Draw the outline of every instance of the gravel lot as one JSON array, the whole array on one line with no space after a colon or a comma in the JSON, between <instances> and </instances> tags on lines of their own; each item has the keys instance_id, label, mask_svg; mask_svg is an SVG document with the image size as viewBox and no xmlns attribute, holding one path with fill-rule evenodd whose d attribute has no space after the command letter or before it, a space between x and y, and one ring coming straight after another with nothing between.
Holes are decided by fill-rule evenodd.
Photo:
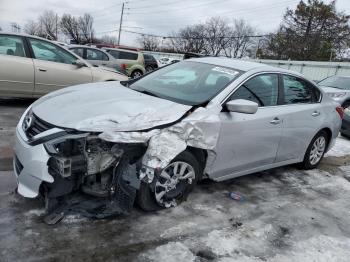
<instances>
[{"instance_id":1,"label":"gravel lot","mask_svg":"<svg viewBox=\"0 0 350 262\"><path fill-rule=\"evenodd\" d=\"M219 183L203 181L185 203L178 207L153 213L143 213L136 206L129 216L100 220L92 220L75 215L66 216L62 222L54 226L48 226L42 222L43 212L42 203L37 200L27 200L13 193L16 185L11 171L7 171L8 161L0 162L0 247L1 261L166 261L342 261L350 261L350 141L341 137L337 141L335 148L329 152L318 169L310 171L299 170L292 166L275 169ZM33 101L23 100L0 100L0 156L7 159L11 153L14 128L22 111ZM232 191L237 191L244 195L245 200L240 202L230 199L227 194Z\"/></svg>"}]
</instances>

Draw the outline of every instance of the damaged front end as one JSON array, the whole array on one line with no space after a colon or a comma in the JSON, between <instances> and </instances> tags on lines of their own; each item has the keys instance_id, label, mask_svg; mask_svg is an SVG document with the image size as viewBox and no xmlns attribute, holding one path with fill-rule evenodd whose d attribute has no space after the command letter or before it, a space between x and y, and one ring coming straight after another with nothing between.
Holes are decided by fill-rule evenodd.
<instances>
[{"instance_id":1,"label":"damaged front end","mask_svg":"<svg viewBox=\"0 0 350 262\"><path fill-rule=\"evenodd\" d=\"M141 131L125 130L126 122L122 124L111 120L110 116L98 117L98 124L92 122L78 129L61 129L45 122L29 112L25 113L17 127L14 168L18 183L18 192L25 197L36 197L39 193L44 197L46 208L50 213L46 222L50 224L58 222L63 215L73 211L91 217L102 218L114 215L127 213L133 206L137 193L147 187L159 207L170 207L176 205L175 197L167 197L173 193L183 194L177 190L177 183L189 185L193 184L193 178L197 181L215 159L215 149L220 128L220 121L218 117L221 108L216 107L211 109L199 108L187 113L186 117L164 126L155 123L153 128ZM175 162L173 169L174 173L169 176L166 171L177 156L190 148L194 149L190 153L196 157L199 166L194 175L192 167L184 162ZM178 165L188 166L183 172L188 172L188 176L180 176L176 174ZM160 182L164 192L157 192L157 182ZM27 122L31 124L28 130L21 124ZM161 176L166 177L166 181L161 181ZM101 127L99 131L95 130L97 126Z\"/></svg>"},{"instance_id":2,"label":"damaged front end","mask_svg":"<svg viewBox=\"0 0 350 262\"><path fill-rule=\"evenodd\" d=\"M54 179L53 183L45 182L41 184L40 192L45 198L46 209L50 212L58 208L59 213L70 211L71 212L78 211L88 216L101 218L117 214L122 214L127 212L132 208L136 195L136 193L140 186L139 173L141 166L141 158L146 150L145 144L127 144L107 142L102 140L96 135L91 135L87 133L79 134L67 135L47 142L43 145L50 156L47 163L49 173Z\"/></svg>"}]
</instances>

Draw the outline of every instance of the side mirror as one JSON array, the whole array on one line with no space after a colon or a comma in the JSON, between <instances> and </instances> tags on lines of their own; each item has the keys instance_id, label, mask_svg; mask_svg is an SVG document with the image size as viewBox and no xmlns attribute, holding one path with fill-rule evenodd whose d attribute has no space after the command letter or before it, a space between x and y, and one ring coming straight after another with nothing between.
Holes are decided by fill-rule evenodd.
<instances>
[{"instance_id":1,"label":"side mirror","mask_svg":"<svg viewBox=\"0 0 350 262\"><path fill-rule=\"evenodd\" d=\"M226 108L231 112L236 112L240 113L253 114L257 112L258 108L258 104L254 102L248 100L242 99L238 99L236 100L232 100L227 102L226 104Z\"/></svg>"},{"instance_id":2,"label":"side mirror","mask_svg":"<svg viewBox=\"0 0 350 262\"><path fill-rule=\"evenodd\" d=\"M79 59L75 61L74 64L75 65L79 68L83 67L87 67L87 66L85 62Z\"/></svg>"}]
</instances>

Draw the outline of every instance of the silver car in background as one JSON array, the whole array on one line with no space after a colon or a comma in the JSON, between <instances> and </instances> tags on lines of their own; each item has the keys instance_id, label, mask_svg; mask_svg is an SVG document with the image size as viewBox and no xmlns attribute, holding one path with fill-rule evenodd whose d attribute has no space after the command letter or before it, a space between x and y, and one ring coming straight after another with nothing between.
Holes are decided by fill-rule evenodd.
<instances>
[{"instance_id":1,"label":"silver car in background","mask_svg":"<svg viewBox=\"0 0 350 262\"><path fill-rule=\"evenodd\" d=\"M103 50L96 48L88 46L80 45L71 45L67 48L76 54L93 65L98 66L104 66L115 69L115 70L119 71L121 70L120 66L120 62L107 52Z\"/></svg>"},{"instance_id":2,"label":"silver car in background","mask_svg":"<svg viewBox=\"0 0 350 262\"><path fill-rule=\"evenodd\" d=\"M341 134L347 137L350 137L350 76L331 76L319 82L318 81L318 85L325 91L327 95L334 99L335 101L339 102L344 109L344 117L342 122L341 131L340 129Z\"/></svg>"},{"instance_id":3,"label":"silver car in background","mask_svg":"<svg viewBox=\"0 0 350 262\"><path fill-rule=\"evenodd\" d=\"M143 209L148 211L175 206L184 201L198 181L205 177L217 181L221 181L285 165L298 163L305 169L315 168L320 162L325 152L332 147L339 132L343 109L314 84L298 73L262 64L224 58L199 58L179 62L160 69L141 78L117 83L98 83L76 86L60 90L38 100L26 110L17 126L14 167L18 183L18 194L32 198L43 193L48 203L77 193L90 196L89 201L98 200L98 218L116 212L127 212L132 207L135 200ZM89 205L89 210L93 209L95 202Z\"/></svg>"},{"instance_id":4,"label":"silver car in background","mask_svg":"<svg viewBox=\"0 0 350 262\"><path fill-rule=\"evenodd\" d=\"M348 108L350 105L350 76L331 76L329 77L324 79L318 82L318 84L327 94L329 96L338 102L344 107L342 108Z\"/></svg>"},{"instance_id":5,"label":"silver car in background","mask_svg":"<svg viewBox=\"0 0 350 262\"><path fill-rule=\"evenodd\" d=\"M57 44L42 38L23 34L5 33L0 33L0 96L13 97L39 97L52 91L65 87L78 84L101 81L126 80L125 76L112 69L96 68L73 53Z\"/></svg>"}]
</instances>

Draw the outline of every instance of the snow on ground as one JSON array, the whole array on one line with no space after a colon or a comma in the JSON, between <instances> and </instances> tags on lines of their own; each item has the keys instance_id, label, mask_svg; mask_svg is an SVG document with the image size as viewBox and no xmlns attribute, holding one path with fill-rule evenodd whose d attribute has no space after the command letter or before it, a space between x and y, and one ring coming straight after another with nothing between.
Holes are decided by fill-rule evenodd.
<instances>
[{"instance_id":1,"label":"snow on ground","mask_svg":"<svg viewBox=\"0 0 350 262\"><path fill-rule=\"evenodd\" d=\"M242 185L238 186L246 197L246 201L238 202L228 198L227 202L221 200L221 208L212 205L208 199L203 199L204 195L198 195L180 207L192 208L198 212L204 212L209 222L214 218L218 221L231 217L229 226L224 224L201 235L195 234L190 234L183 239L172 241L140 254L139 261L174 261L195 262L204 261L227 262L261 262L265 261L278 262L348 262L350 255L350 225L348 217L350 217L350 183L345 177L350 167L339 167L344 173L337 171L333 173L318 169L302 171L289 167L277 170L275 175L268 177L268 172L261 175L262 180L250 183L248 191ZM193 230L192 227L199 228L202 222L197 217L197 222L180 221L161 236L175 235ZM227 195L226 189L223 191L217 188L211 195L212 199L216 199L220 195ZM249 182L249 177L243 177L244 182ZM235 190L235 182L230 187Z\"/></svg>"},{"instance_id":2,"label":"snow on ground","mask_svg":"<svg viewBox=\"0 0 350 262\"><path fill-rule=\"evenodd\" d=\"M340 136L336 139L336 140L335 144L332 149L328 152L327 152L325 156L332 156L339 157L343 156L348 155L350 154L350 140L347 138Z\"/></svg>"}]
</instances>

